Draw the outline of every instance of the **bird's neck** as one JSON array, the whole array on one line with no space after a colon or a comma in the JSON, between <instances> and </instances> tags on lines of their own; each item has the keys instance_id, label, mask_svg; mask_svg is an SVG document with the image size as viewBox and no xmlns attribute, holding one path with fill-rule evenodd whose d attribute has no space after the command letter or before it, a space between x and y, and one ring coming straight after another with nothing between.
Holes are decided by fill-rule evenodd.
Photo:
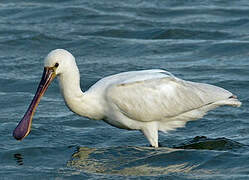
<instances>
[{"instance_id":1,"label":"bird's neck","mask_svg":"<svg viewBox=\"0 0 249 180\"><path fill-rule=\"evenodd\" d=\"M70 110L79 115L87 117L93 119L100 119L102 118L97 111L97 104L94 97L88 95L88 93L85 93L81 90L80 85L80 77L79 72L77 66L73 71L69 71L62 74L58 76L59 84L61 93L63 97L66 104Z\"/></svg>"}]
</instances>

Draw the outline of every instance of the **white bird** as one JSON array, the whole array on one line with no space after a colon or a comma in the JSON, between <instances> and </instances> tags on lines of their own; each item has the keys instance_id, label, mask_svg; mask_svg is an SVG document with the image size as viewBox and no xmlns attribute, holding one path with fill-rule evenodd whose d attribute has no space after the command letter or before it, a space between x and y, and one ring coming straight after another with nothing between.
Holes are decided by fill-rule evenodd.
<instances>
[{"instance_id":1,"label":"white bird","mask_svg":"<svg viewBox=\"0 0 249 180\"><path fill-rule=\"evenodd\" d=\"M158 131L165 132L179 127L183 127L187 121L195 120L204 116L206 112L222 105L227 105L240 107L241 103L232 93L222 88L208 84L192 82L179 79L167 71L158 69L124 72L106 77L100 80L87 91L83 93L80 87L80 74L73 55L67 51L62 49L57 49L50 52L45 59L43 76L39 85L36 93L28 109L23 118L13 132L13 136L18 140L22 140L29 133L33 114L38 103L41 97L55 76L59 77L58 78L60 90L66 104L70 110L79 115L96 120L102 120L111 125L120 128L130 130L140 130L145 136L149 142L153 147L158 147Z\"/></svg>"}]
</instances>

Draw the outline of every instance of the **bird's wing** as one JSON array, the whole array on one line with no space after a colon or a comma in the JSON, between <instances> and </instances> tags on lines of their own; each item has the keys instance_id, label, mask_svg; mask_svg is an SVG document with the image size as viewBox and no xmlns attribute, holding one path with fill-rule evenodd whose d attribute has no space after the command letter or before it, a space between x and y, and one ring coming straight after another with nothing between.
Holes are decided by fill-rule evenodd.
<instances>
[{"instance_id":1,"label":"bird's wing","mask_svg":"<svg viewBox=\"0 0 249 180\"><path fill-rule=\"evenodd\" d=\"M196 83L182 80L170 75L171 76L166 75L165 77L130 82L124 81L124 83L120 83L112 85L107 89L107 99L113 103L118 107L119 111L127 116L132 119L145 122L158 120L175 117L189 111L197 109L211 103L226 99L227 98L232 95L229 91L215 86L201 83Z\"/></svg>"}]
</instances>

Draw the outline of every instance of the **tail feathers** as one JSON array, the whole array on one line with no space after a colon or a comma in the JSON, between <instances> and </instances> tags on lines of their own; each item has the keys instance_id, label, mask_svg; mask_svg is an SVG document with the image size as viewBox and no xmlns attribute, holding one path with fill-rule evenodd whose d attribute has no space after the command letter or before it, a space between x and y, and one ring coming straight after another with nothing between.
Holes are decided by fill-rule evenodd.
<instances>
[{"instance_id":1,"label":"tail feathers","mask_svg":"<svg viewBox=\"0 0 249 180\"><path fill-rule=\"evenodd\" d=\"M218 101L212 104L214 104L219 106L226 105L232 106L236 107L240 107L242 104L237 98L237 97L233 95L234 96L231 96L227 99Z\"/></svg>"},{"instance_id":2,"label":"tail feathers","mask_svg":"<svg viewBox=\"0 0 249 180\"><path fill-rule=\"evenodd\" d=\"M204 106L197 109L195 109L179 115L175 117L170 118L165 121L160 122L159 126L159 130L165 132L176 129L176 128L183 127L185 126L186 122L195 120L203 117L207 112L220 106L227 105L236 107L240 107L242 104L237 98L236 96L232 95L227 99L218 101Z\"/></svg>"}]
</instances>

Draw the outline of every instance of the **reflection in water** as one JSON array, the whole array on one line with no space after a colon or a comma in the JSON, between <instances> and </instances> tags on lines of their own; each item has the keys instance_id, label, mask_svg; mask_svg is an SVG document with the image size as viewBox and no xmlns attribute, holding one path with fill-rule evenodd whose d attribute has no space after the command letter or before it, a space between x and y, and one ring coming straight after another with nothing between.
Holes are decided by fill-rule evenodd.
<instances>
[{"instance_id":1,"label":"reflection in water","mask_svg":"<svg viewBox=\"0 0 249 180\"><path fill-rule=\"evenodd\" d=\"M179 146L177 147L182 149L177 149L162 147L156 149L148 147L118 147L96 148L81 147L72 155L72 159L68 162L68 166L70 166L88 173L101 173L106 174L129 175L149 176L182 173L186 173L196 175L206 175L215 173L219 173L217 169L213 168L205 168L205 163L210 163L217 162L217 157L223 157L222 154L225 153L223 145L229 143L229 149L238 148L238 143L227 139L221 138L213 140L207 138L205 143L205 139L201 138L201 144L202 149L210 149L210 142L215 144L216 151L194 149L195 146L198 147L200 139L195 138L187 144ZM223 149L223 151L218 151L216 150ZM191 147L191 149L185 149Z\"/></svg>"},{"instance_id":2,"label":"reflection in water","mask_svg":"<svg viewBox=\"0 0 249 180\"><path fill-rule=\"evenodd\" d=\"M16 161L18 165L23 165L23 158L21 154L20 153L16 153L15 155L14 153L14 158Z\"/></svg>"},{"instance_id":3,"label":"reflection in water","mask_svg":"<svg viewBox=\"0 0 249 180\"><path fill-rule=\"evenodd\" d=\"M68 164L68 165L86 172L91 173L115 174L122 175L129 175L150 176L162 174L179 173L188 173L190 172L199 165L198 161L188 161L195 156L188 153L187 154L182 150L176 150L168 148L162 148L156 149L152 148L132 147L125 147L103 148L99 149L93 148L80 147L77 152L72 155L72 160Z\"/></svg>"}]
</instances>

